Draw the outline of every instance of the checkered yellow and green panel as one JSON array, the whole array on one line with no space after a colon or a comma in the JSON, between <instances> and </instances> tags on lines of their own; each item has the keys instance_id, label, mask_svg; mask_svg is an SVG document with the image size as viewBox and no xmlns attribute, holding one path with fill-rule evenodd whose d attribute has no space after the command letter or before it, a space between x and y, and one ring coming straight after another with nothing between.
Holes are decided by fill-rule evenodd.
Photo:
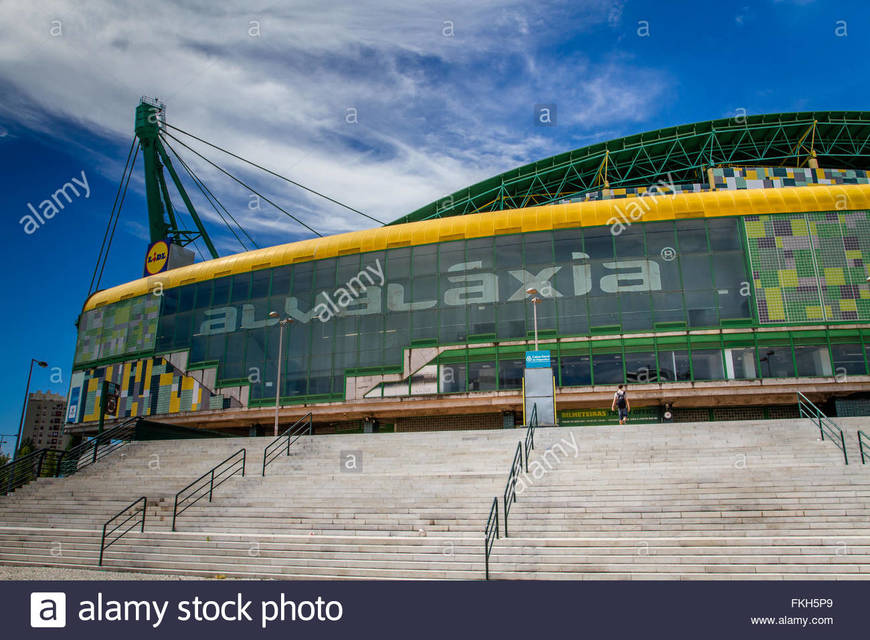
<instances>
[{"instance_id":1,"label":"checkered yellow and green panel","mask_svg":"<svg viewBox=\"0 0 870 640\"><path fill-rule=\"evenodd\" d=\"M154 348L156 338L161 296L148 294L84 312L81 316L75 358L75 364L97 361L102 359L136 353Z\"/></svg>"},{"instance_id":2,"label":"checkered yellow and green panel","mask_svg":"<svg viewBox=\"0 0 870 640\"><path fill-rule=\"evenodd\" d=\"M731 190L790 187L798 186L848 184L870 184L870 173L864 170L846 169L803 168L783 167L721 167L713 169L713 180L716 190Z\"/></svg>"},{"instance_id":3,"label":"checkered yellow and green panel","mask_svg":"<svg viewBox=\"0 0 870 640\"><path fill-rule=\"evenodd\" d=\"M234 407L241 407L236 399L209 390L192 377L186 375L162 357L151 357L102 367L98 367L84 371L81 395L84 399L84 410L81 420L85 422L97 421L99 417L99 398L104 378L117 383L121 386L117 417L142 417L164 414Z\"/></svg>"},{"instance_id":4,"label":"checkered yellow and green panel","mask_svg":"<svg viewBox=\"0 0 870 640\"><path fill-rule=\"evenodd\" d=\"M753 280L755 286L758 316L760 323L870 320L870 287L866 281L870 259L870 212L863 211L746 216L744 222Z\"/></svg>"}]
</instances>

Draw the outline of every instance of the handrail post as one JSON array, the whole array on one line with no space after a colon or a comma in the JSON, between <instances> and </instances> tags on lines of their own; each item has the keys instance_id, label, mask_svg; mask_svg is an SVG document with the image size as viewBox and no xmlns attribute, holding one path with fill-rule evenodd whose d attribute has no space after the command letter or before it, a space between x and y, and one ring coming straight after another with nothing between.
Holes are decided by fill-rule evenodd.
<instances>
[{"instance_id":1,"label":"handrail post","mask_svg":"<svg viewBox=\"0 0 870 640\"><path fill-rule=\"evenodd\" d=\"M141 526L140 533L144 533L144 529L147 509L147 496L143 496L143 507L142 522Z\"/></svg>"},{"instance_id":2,"label":"handrail post","mask_svg":"<svg viewBox=\"0 0 870 640\"><path fill-rule=\"evenodd\" d=\"M844 462L847 467L848 465L848 459L847 452L844 435L842 430L840 430L840 433L841 445L844 457Z\"/></svg>"},{"instance_id":3,"label":"handrail post","mask_svg":"<svg viewBox=\"0 0 870 640\"><path fill-rule=\"evenodd\" d=\"M245 477L246 457L246 449L242 449L242 477Z\"/></svg>"},{"instance_id":4,"label":"handrail post","mask_svg":"<svg viewBox=\"0 0 870 640\"><path fill-rule=\"evenodd\" d=\"M209 502L213 501L212 500L214 484L214 467L211 471L210 478Z\"/></svg>"},{"instance_id":5,"label":"handrail post","mask_svg":"<svg viewBox=\"0 0 870 640\"><path fill-rule=\"evenodd\" d=\"M98 566L102 566L103 560L103 556L105 547L104 545L105 541L106 529L108 523L103 525L101 541L101 546L99 559Z\"/></svg>"},{"instance_id":6,"label":"handrail post","mask_svg":"<svg viewBox=\"0 0 870 640\"><path fill-rule=\"evenodd\" d=\"M173 517L171 531L175 532L176 528L177 511L178 503L178 494L176 494L173 512Z\"/></svg>"}]
</instances>

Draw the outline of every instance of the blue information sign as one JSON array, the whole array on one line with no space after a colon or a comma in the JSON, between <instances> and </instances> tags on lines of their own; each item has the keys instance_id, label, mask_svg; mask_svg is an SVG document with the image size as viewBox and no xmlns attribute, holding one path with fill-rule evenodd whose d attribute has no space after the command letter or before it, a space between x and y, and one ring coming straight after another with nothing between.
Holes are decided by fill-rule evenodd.
<instances>
[{"instance_id":1,"label":"blue information sign","mask_svg":"<svg viewBox=\"0 0 870 640\"><path fill-rule=\"evenodd\" d=\"M526 351L525 356L525 368L547 368L551 367L551 359L549 350L541 350L539 351Z\"/></svg>"}]
</instances>

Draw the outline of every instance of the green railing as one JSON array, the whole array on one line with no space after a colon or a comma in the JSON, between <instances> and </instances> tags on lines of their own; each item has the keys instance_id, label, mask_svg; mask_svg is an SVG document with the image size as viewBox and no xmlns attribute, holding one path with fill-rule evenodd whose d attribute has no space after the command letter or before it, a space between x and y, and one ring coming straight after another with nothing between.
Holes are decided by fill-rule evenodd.
<instances>
[{"instance_id":1,"label":"green railing","mask_svg":"<svg viewBox=\"0 0 870 640\"><path fill-rule=\"evenodd\" d=\"M867 434L860 430L858 430L857 435L862 464L866 464L866 459L870 457L870 437L867 436Z\"/></svg>"},{"instance_id":2,"label":"green railing","mask_svg":"<svg viewBox=\"0 0 870 640\"><path fill-rule=\"evenodd\" d=\"M134 417L99 434L66 451L61 462L59 476L65 477L73 474L82 469L95 463L129 442L135 439L137 425L140 420L140 417Z\"/></svg>"},{"instance_id":3,"label":"green railing","mask_svg":"<svg viewBox=\"0 0 870 640\"><path fill-rule=\"evenodd\" d=\"M99 558L98 565L102 567L105 550L138 525L140 526L140 532L144 532L145 521L147 508L147 498L144 496L139 498L111 518L103 525ZM128 516L109 530L108 526L123 516ZM116 535L117 531L132 521L134 521L127 528ZM137 507L141 502L141 511ZM107 537L112 538L106 543ZM141 512L141 520L138 518Z\"/></svg>"},{"instance_id":4,"label":"green railing","mask_svg":"<svg viewBox=\"0 0 870 640\"><path fill-rule=\"evenodd\" d=\"M534 433L538 423L537 410L537 404L534 403L526 434L524 447L525 453L525 470L528 474L528 462L530 454L530 451L534 449Z\"/></svg>"},{"instance_id":5,"label":"green railing","mask_svg":"<svg viewBox=\"0 0 870 640\"><path fill-rule=\"evenodd\" d=\"M485 572L486 580L489 580L489 559L494 541L499 538L499 509L497 497L494 497L485 529Z\"/></svg>"},{"instance_id":6,"label":"green railing","mask_svg":"<svg viewBox=\"0 0 870 640\"><path fill-rule=\"evenodd\" d=\"M312 415L310 412L298 420L265 447L263 459L262 476L265 476L266 466L282 455L289 455L291 445L297 441L303 435L312 435Z\"/></svg>"},{"instance_id":7,"label":"green railing","mask_svg":"<svg viewBox=\"0 0 870 640\"><path fill-rule=\"evenodd\" d=\"M182 489L175 496L172 524L172 531L176 531L176 521L178 516L205 497L211 502L213 497L214 490L239 472L242 477L245 477L246 451L243 447Z\"/></svg>"},{"instance_id":8,"label":"green railing","mask_svg":"<svg viewBox=\"0 0 870 640\"><path fill-rule=\"evenodd\" d=\"M55 477L59 476L62 458L66 452L56 449L43 448L21 457L5 465L0 468L0 494L10 494L19 488L41 477Z\"/></svg>"},{"instance_id":9,"label":"green railing","mask_svg":"<svg viewBox=\"0 0 870 640\"><path fill-rule=\"evenodd\" d=\"M820 434L820 439L824 441L826 434L831 442L832 442L843 452L844 462L848 466L848 458L844 434L842 430L832 421L814 404L801 392L797 392L798 404L799 411L801 416L811 420L818 426Z\"/></svg>"},{"instance_id":10,"label":"green railing","mask_svg":"<svg viewBox=\"0 0 870 640\"><path fill-rule=\"evenodd\" d=\"M508 518L511 505L517 501L516 492L516 486L518 478L523 469L523 451L522 442L518 442L517 446L504 492L504 533L506 538L509 536L508 531Z\"/></svg>"}]
</instances>

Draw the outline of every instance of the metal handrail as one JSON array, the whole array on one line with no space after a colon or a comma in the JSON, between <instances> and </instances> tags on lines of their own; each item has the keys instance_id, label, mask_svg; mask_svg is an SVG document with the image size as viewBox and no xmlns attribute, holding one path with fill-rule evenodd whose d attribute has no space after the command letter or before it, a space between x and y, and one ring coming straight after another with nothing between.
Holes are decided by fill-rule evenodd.
<instances>
[{"instance_id":1,"label":"metal handrail","mask_svg":"<svg viewBox=\"0 0 870 640\"><path fill-rule=\"evenodd\" d=\"M134 508L138 503L142 503L140 532L144 532L145 521L147 508L147 498L143 496L131 503L110 519L103 525L100 552L98 566L102 566L103 562L104 551L136 526L140 524L137 520L107 544L106 539L107 535L111 536L116 531L138 516L138 511L129 514L126 513ZM125 514L127 514L127 518L123 521L114 526L111 530L107 532L108 525Z\"/></svg>"},{"instance_id":2,"label":"metal handrail","mask_svg":"<svg viewBox=\"0 0 870 640\"><path fill-rule=\"evenodd\" d=\"M310 412L299 419L292 425L267 445L264 450L262 476L265 476L265 471L267 466L284 452L284 455L289 455L291 445L297 441L303 434L312 435L312 413Z\"/></svg>"},{"instance_id":3,"label":"metal handrail","mask_svg":"<svg viewBox=\"0 0 870 640\"><path fill-rule=\"evenodd\" d=\"M137 425L141 418L133 417L120 424L105 431L66 451L61 464L58 477L71 475L84 468L93 464L134 439Z\"/></svg>"},{"instance_id":4,"label":"metal handrail","mask_svg":"<svg viewBox=\"0 0 870 640\"><path fill-rule=\"evenodd\" d=\"M820 434L820 439L824 442L826 433L832 442L842 451L844 458L844 463L848 466L848 458L844 434L842 430L832 421L814 404L801 392L797 392L798 406L800 415L815 422L818 426Z\"/></svg>"},{"instance_id":5,"label":"metal handrail","mask_svg":"<svg viewBox=\"0 0 870 640\"><path fill-rule=\"evenodd\" d=\"M527 428L524 446L525 454L525 470L528 474L528 463L530 451L534 449L534 433L537 426L538 419L537 416L537 404L534 402L532 413Z\"/></svg>"},{"instance_id":6,"label":"metal handrail","mask_svg":"<svg viewBox=\"0 0 870 640\"><path fill-rule=\"evenodd\" d=\"M485 570L486 580L489 580L489 560L495 539L499 539L499 510L497 497L494 497L486 526L484 531L485 535Z\"/></svg>"},{"instance_id":7,"label":"metal handrail","mask_svg":"<svg viewBox=\"0 0 870 640\"><path fill-rule=\"evenodd\" d=\"M859 448L862 464L866 464L866 459L870 457L870 437L865 433L861 430L858 430L857 433ZM866 446L868 451L865 454L865 439L867 442Z\"/></svg>"},{"instance_id":8,"label":"metal handrail","mask_svg":"<svg viewBox=\"0 0 870 640\"><path fill-rule=\"evenodd\" d=\"M19 458L0 467L0 495L9 494L28 483L40 477L54 477L58 475L60 464L65 452L59 449L43 448ZM47 459L54 468L46 465Z\"/></svg>"},{"instance_id":9,"label":"metal handrail","mask_svg":"<svg viewBox=\"0 0 870 640\"><path fill-rule=\"evenodd\" d=\"M208 501L212 501L214 489L218 487L239 472L238 464L240 464L241 477L245 477L246 455L246 449L240 449L179 491L175 496L172 524L172 532L176 530L176 518L207 495ZM190 490L187 495L181 495ZM179 504L183 505L179 511ZM201 489L203 493L197 494ZM207 486L208 492L204 491Z\"/></svg>"},{"instance_id":10,"label":"metal handrail","mask_svg":"<svg viewBox=\"0 0 870 640\"><path fill-rule=\"evenodd\" d=\"M508 518L511 505L517 501L516 494L516 486L519 475L523 468L523 448L521 440L517 446L506 486L504 493L504 527L505 537L508 538Z\"/></svg>"}]
</instances>

